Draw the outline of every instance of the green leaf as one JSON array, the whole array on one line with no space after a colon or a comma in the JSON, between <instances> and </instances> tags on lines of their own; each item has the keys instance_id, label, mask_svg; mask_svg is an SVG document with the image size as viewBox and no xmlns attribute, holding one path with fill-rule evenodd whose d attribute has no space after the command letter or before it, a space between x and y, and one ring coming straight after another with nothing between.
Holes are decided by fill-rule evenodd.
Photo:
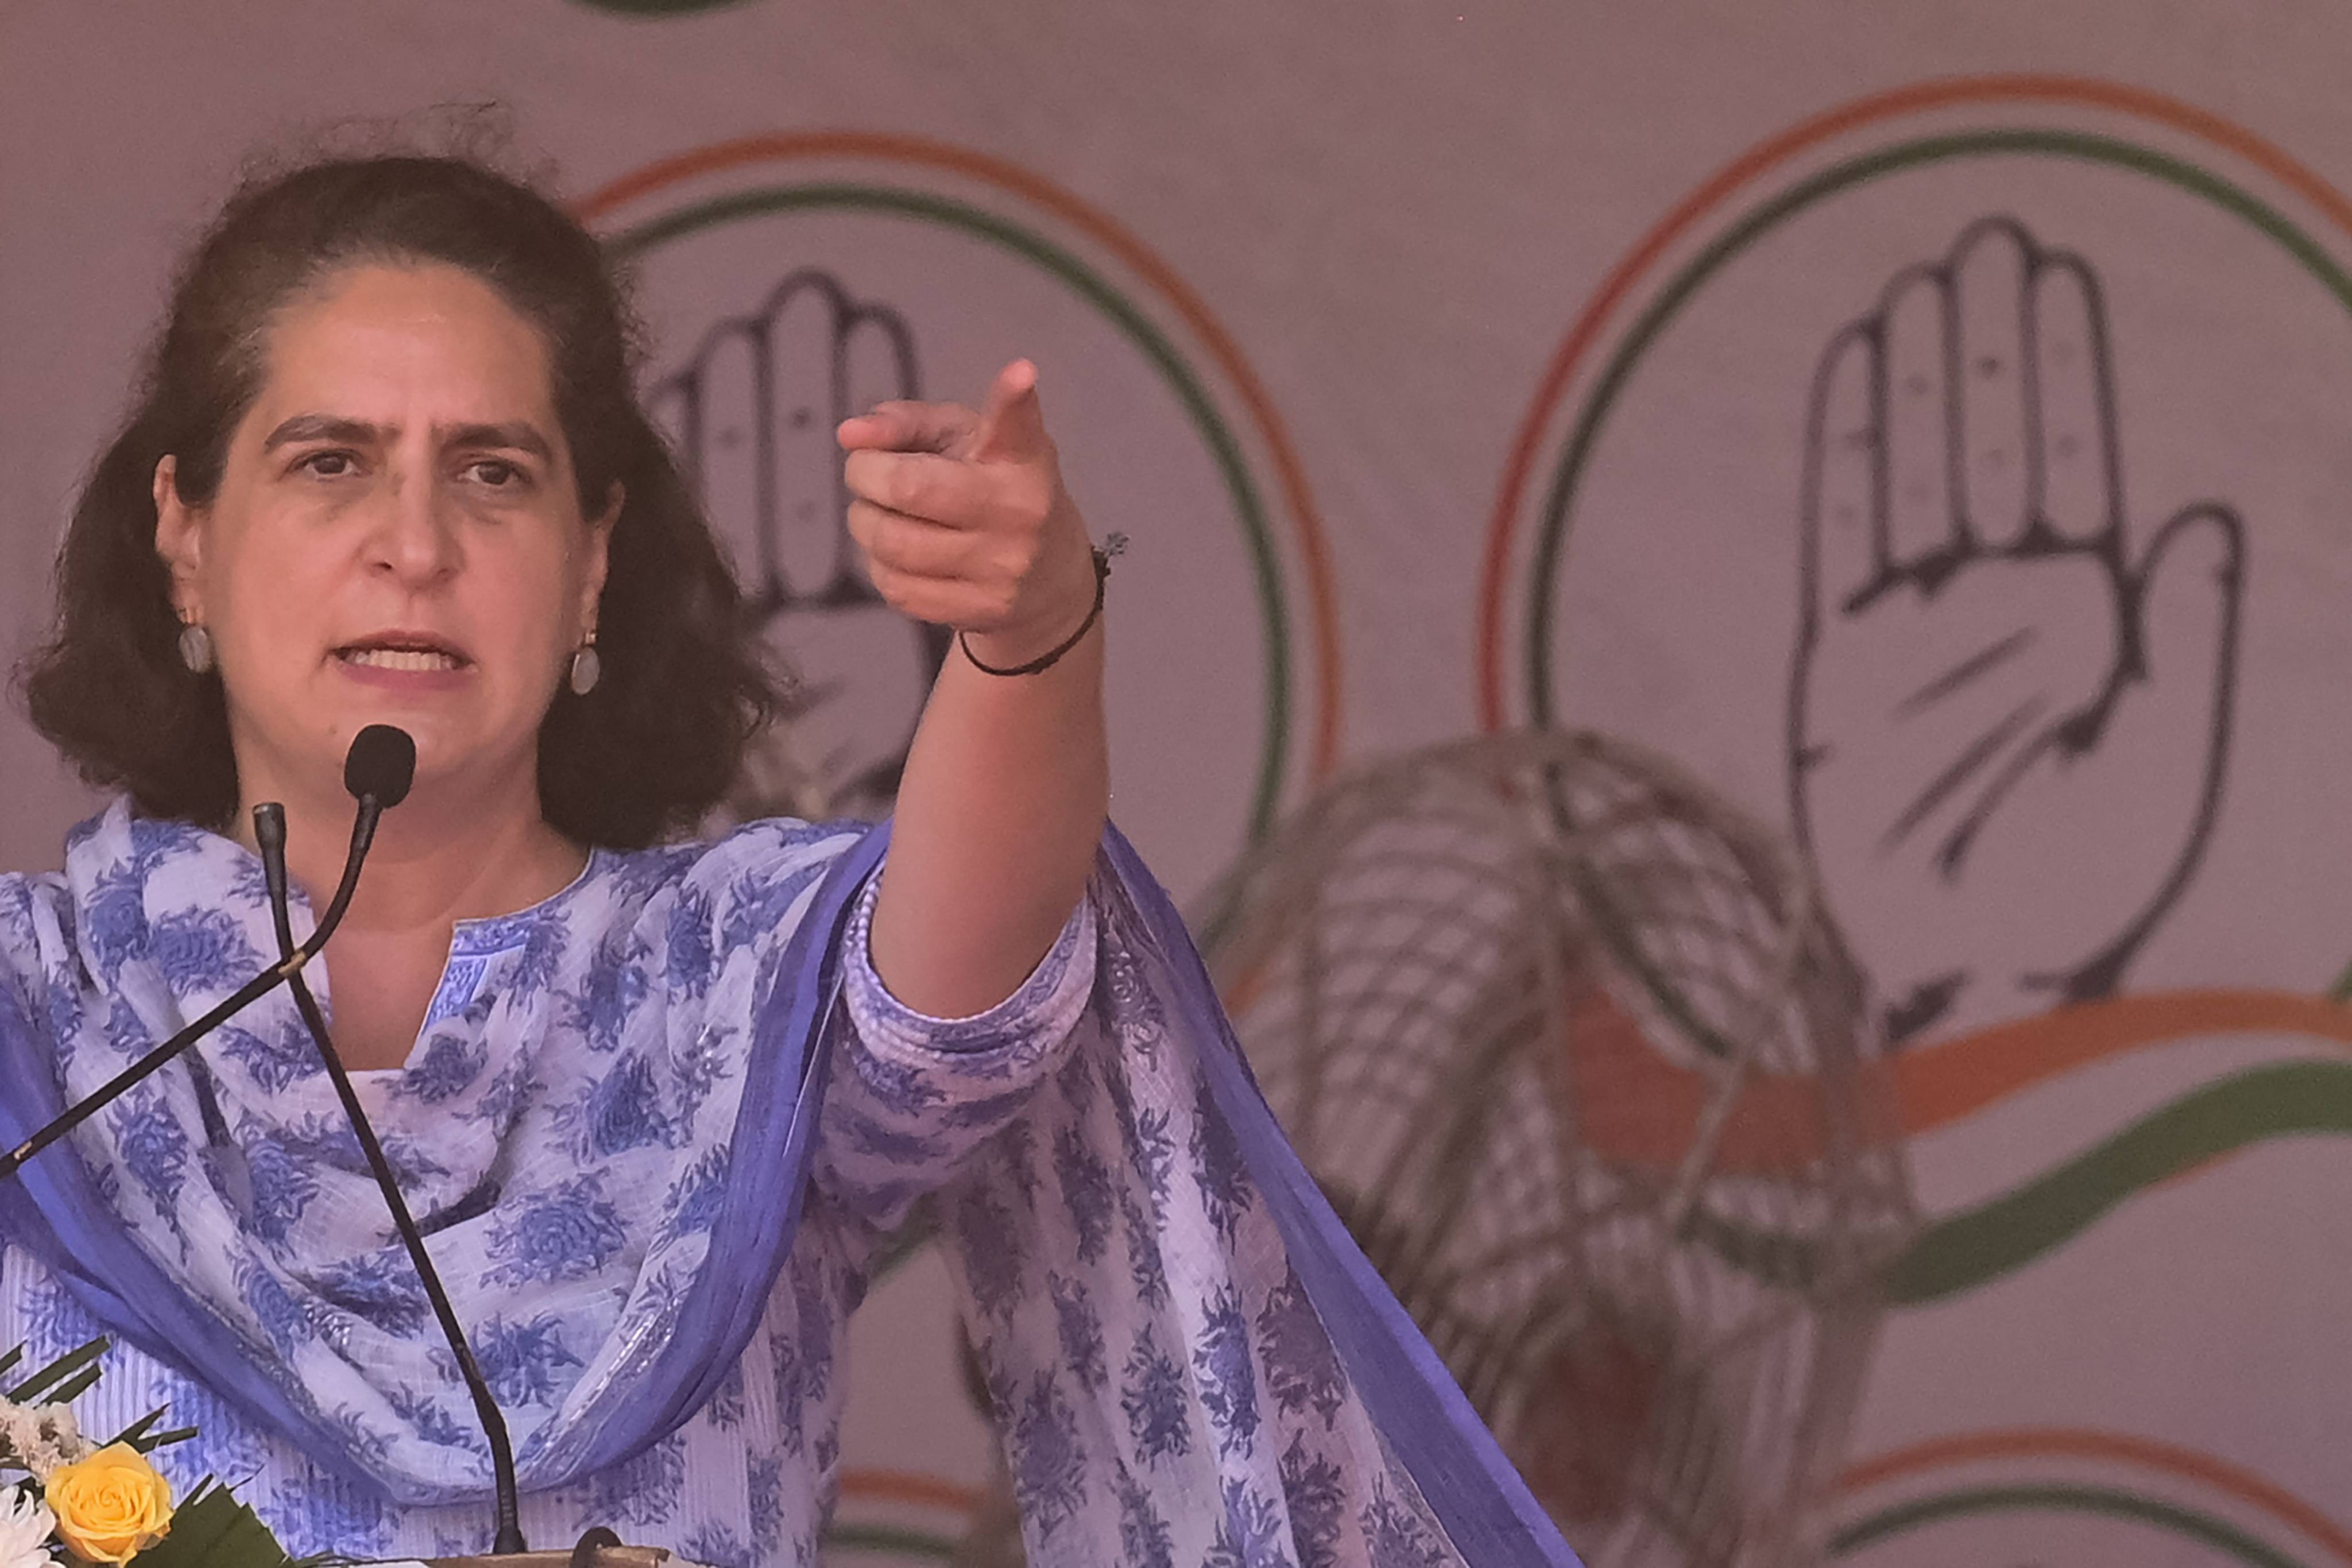
<instances>
[{"instance_id":1,"label":"green leaf","mask_svg":"<svg viewBox=\"0 0 2352 1568\"><path fill-rule=\"evenodd\" d=\"M57 1401L42 1397L45 1392L57 1387L88 1369L96 1367L100 1358L110 1347L110 1342L102 1337L91 1341L67 1354L0 1396L16 1404L52 1403Z\"/></svg>"},{"instance_id":2,"label":"green leaf","mask_svg":"<svg viewBox=\"0 0 2352 1568\"><path fill-rule=\"evenodd\" d=\"M119 1432L107 1443L100 1446L108 1447L121 1443L135 1446L154 1426L163 1416L167 1406L152 1410Z\"/></svg>"},{"instance_id":3,"label":"green leaf","mask_svg":"<svg viewBox=\"0 0 2352 1568\"><path fill-rule=\"evenodd\" d=\"M200 1429L193 1426L170 1429L132 1440L131 1444L134 1450L143 1455L149 1455L163 1448L192 1440L200 1435Z\"/></svg>"},{"instance_id":4,"label":"green leaf","mask_svg":"<svg viewBox=\"0 0 2352 1568\"><path fill-rule=\"evenodd\" d=\"M118 1444L127 1445L142 1455L151 1454L160 1448L189 1440L197 1435L197 1427L184 1427L157 1432L153 1430L170 1408L167 1405L152 1411L120 1432L104 1446Z\"/></svg>"},{"instance_id":5,"label":"green leaf","mask_svg":"<svg viewBox=\"0 0 2352 1568\"><path fill-rule=\"evenodd\" d=\"M94 1364L85 1368L58 1386L47 1392L39 1402L44 1405L61 1406L69 1404L96 1385L102 1375L102 1367Z\"/></svg>"},{"instance_id":6,"label":"green leaf","mask_svg":"<svg viewBox=\"0 0 2352 1568\"><path fill-rule=\"evenodd\" d=\"M257 1516L228 1490L206 1478L173 1514L170 1532L162 1542L135 1556L132 1568L283 1568L290 1560Z\"/></svg>"}]
</instances>

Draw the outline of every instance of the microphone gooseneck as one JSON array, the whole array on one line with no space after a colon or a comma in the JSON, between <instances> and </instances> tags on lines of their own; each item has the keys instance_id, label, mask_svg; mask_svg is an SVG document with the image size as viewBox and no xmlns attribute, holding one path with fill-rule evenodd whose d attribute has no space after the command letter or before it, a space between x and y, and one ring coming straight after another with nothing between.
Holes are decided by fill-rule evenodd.
<instances>
[{"instance_id":1,"label":"microphone gooseneck","mask_svg":"<svg viewBox=\"0 0 2352 1568\"><path fill-rule=\"evenodd\" d=\"M493 1553L521 1553L528 1550L519 1521L519 1488L510 1436L368 1116L332 1042L327 1020L301 976L291 935L282 808L267 803L255 810L256 838L261 852L279 949L291 997L311 1037L458 1369L489 1446L496 1492ZM359 803L343 879L319 927L322 935L341 922L383 810L404 799L413 780L415 750L410 736L390 726L369 726L356 737L346 758L345 783Z\"/></svg>"},{"instance_id":2,"label":"microphone gooseneck","mask_svg":"<svg viewBox=\"0 0 2352 1568\"><path fill-rule=\"evenodd\" d=\"M294 976L321 949L345 915L382 810L404 799L414 780L415 742L406 733L390 726L373 725L362 729L346 756L345 782L362 801L344 872L335 894L309 939L297 947L290 942L284 862L285 823L283 807L272 801L255 808L255 821L280 944L280 963L258 974L218 1005L150 1051L10 1151L0 1152L0 1182L13 1177L24 1165L184 1052L204 1036Z\"/></svg>"},{"instance_id":3,"label":"microphone gooseneck","mask_svg":"<svg viewBox=\"0 0 2352 1568\"><path fill-rule=\"evenodd\" d=\"M89 1096L68 1107L58 1117L39 1129L16 1148L0 1155L0 1180L9 1179L24 1165L185 1051L194 1042L289 978L294 971L285 962L259 973L215 1008L143 1056ZM296 949L296 956L307 961L307 956Z\"/></svg>"},{"instance_id":4,"label":"microphone gooseneck","mask_svg":"<svg viewBox=\"0 0 2352 1568\"><path fill-rule=\"evenodd\" d=\"M299 971L324 946L346 915L382 812L405 798L413 783L415 756L413 738L392 726L370 726L361 731L347 754L344 778L359 804L345 866L333 897L308 939L298 946L292 939L285 811L276 801L258 804L253 813L256 840L262 859L279 958L220 1003L47 1124L12 1152L0 1153L0 1180L8 1179L25 1164L178 1056L213 1030L280 985L286 985L315 1043L465 1382L488 1441L497 1490L495 1554L527 1552L519 1521L519 1487L509 1433L381 1146L330 1037L327 1022Z\"/></svg>"},{"instance_id":5,"label":"microphone gooseneck","mask_svg":"<svg viewBox=\"0 0 2352 1568\"><path fill-rule=\"evenodd\" d=\"M317 951L345 915L382 812L405 800L413 782L415 759L415 743L407 732L381 723L362 728L347 752L343 781L359 806L342 877L311 939L291 954L284 862L283 809L267 805L256 809L257 841L265 832L259 814L263 810L275 810L278 871L270 874L271 850L262 841L265 870L283 956L295 972Z\"/></svg>"},{"instance_id":6,"label":"microphone gooseneck","mask_svg":"<svg viewBox=\"0 0 2352 1568\"><path fill-rule=\"evenodd\" d=\"M288 877L285 856L286 832L284 807L275 801L257 804L253 811L256 840L263 862L266 883L281 960L293 952Z\"/></svg>"}]
</instances>

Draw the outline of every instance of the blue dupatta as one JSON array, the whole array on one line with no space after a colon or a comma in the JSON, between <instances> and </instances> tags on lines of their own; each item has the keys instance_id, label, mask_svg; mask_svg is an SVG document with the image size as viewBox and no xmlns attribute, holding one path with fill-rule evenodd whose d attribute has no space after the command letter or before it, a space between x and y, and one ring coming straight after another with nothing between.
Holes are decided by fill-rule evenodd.
<instances>
[{"instance_id":1,"label":"blue dupatta","mask_svg":"<svg viewBox=\"0 0 2352 1568\"><path fill-rule=\"evenodd\" d=\"M1174 908L1125 839L1109 832L1094 895L1109 915L1087 1039L1031 1110L943 1193L953 1263L1011 1452L1034 1563L1172 1562L1179 1544L1236 1568L1354 1561L1528 1568L1576 1562L1433 1354L1320 1195L1257 1092L1203 967ZM756 1330L800 1224L842 982L842 938L858 892L886 853L887 826L835 852L786 935L761 957L760 997L734 1106L723 1182L701 1207L710 1239L688 1283L662 1306L656 1352L629 1361L566 1426L541 1432L527 1484L551 1485L627 1460L678 1427L720 1386ZM415 1495L338 1413L320 1409L250 1334L184 1290L70 1144L50 1151L0 1193L0 1235L32 1250L109 1332L199 1380L261 1421L395 1496ZM68 1000L22 965L0 1008L0 1146L12 1146L62 1109L58 1044ZM1187 1409L1137 1405L1155 1368L1174 1368ZM1196 1180L1170 1175L1189 1149ZM1076 1228L1024 1217L1077 1214Z\"/></svg>"}]
</instances>

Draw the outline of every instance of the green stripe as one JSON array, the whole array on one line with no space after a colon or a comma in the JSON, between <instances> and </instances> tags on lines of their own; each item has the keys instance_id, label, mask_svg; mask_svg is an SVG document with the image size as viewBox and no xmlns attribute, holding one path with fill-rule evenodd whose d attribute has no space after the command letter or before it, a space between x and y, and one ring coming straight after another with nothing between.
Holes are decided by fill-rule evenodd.
<instances>
[{"instance_id":1,"label":"green stripe","mask_svg":"<svg viewBox=\"0 0 2352 1568\"><path fill-rule=\"evenodd\" d=\"M1254 841L1270 829L1279 802L1287 743L1290 659L1279 563L1257 492L1239 446L1204 390L1161 330L1075 255L991 213L939 194L849 183L823 183L739 193L708 200L625 230L608 242L612 253L623 259L706 227L742 218L803 210L841 209L886 212L961 230L1012 252L1055 276L1099 310L1140 350L1179 400L1208 446L1239 518L1249 549L1266 636L1265 680L1267 698L1260 766L1250 810L1250 836Z\"/></svg>"},{"instance_id":2,"label":"green stripe","mask_svg":"<svg viewBox=\"0 0 2352 1568\"><path fill-rule=\"evenodd\" d=\"M1895 1505L1841 1531L1830 1542L1831 1555L1841 1557L1927 1524L1980 1513L2032 1511L2095 1514L2148 1525L2220 1550L2255 1568L2306 1568L2310 1566L2209 1515L2167 1502L2102 1488L2053 1485L2021 1485L1971 1489Z\"/></svg>"},{"instance_id":3,"label":"green stripe","mask_svg":"<svg viewBox=\"0 0 2352 1568\"><path fill-rule=\"evenodd\" d=\"M2352 1064L2315 1061L2252 1069L2182 1097L2018 1191L1931 1227L1885 1274L1887 1299L1903 1305L1923 1305L1976 1287L2023 1266L2074 1237L2128 1197L2219 1156L2276 1138L2305 1134L2352 1134Z\"/></svg>"},{"instance_id":4,"label":"green stripe","mask_svg":"<svg viewBox=\"0 0 2352 1568\"><path fill-rule=\"evenodd\" d=\"M2283 247L2346 308L2352 311L2352 278L2313 240L2275 210L2219 175L2125 141L2086 133L2021 130L1983 131L1920 139L1855 157L1812 176L1748 213L1674 276L1634 324L1605 368L1574 424L1546 497L1530 576L1526 654L1530 711L1535 724L1549 727L1555 717L1552 674L1555 589L1570 511L1604 423L1643 355L1706 279L1777 225L1831 194L1889 173L1956 158L2023 154L2061 157L2119 167L2165 181L2242 219Z\"/></svg>"},{"instance_id":5,"label":"green stripe","mask_svg":"<svg viewBox=\"0 0 2352 1568\"><path fill-rule=\"evenodd\" d=\"M2316 1061L2257 1068L2208 1085L2172 1103L2024 1186L1927 1228L1878 1278L1882 1298L1895 1306L1924 1306L1982 1286L2026 1266L2074 1238L2133 1195L2228 1154L2281 1137L2311 1134L2352 1135L2352 1064ZM1818 1241L1721 1218L1701 1207L1688 1219L1687 1236L1723 1262L1770 1288L1808 1292L1826 1276Z\"/></svg>"},{"instance_id":6,"label":"green stripe","mask_svg":"<svg viewBox=\"0 0 2352 1568\"><path fill-rule=\"evenodd\" d=\"M827 1551L887 1552L946 1561L952 1560L960 1549L959 1542L917 1531L877 1525L836 1524L827 1531L822 1542Z\"/></svg>"}]
</instances>

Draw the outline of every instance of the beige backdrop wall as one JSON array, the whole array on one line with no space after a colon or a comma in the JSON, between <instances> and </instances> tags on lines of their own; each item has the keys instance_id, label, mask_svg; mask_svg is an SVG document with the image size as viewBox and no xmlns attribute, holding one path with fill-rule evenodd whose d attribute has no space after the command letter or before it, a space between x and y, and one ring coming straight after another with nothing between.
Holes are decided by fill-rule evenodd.
<instances>
[{"instance_id":1,"label":"beige backdrop wall","mask_svg":"<svg viewBox=\"0 0 2352 1568\"><path fill-rule=\"evenodd\" d=\"M2327 998L2352 950L2340 785L2352 768L2352 17L2333 4L1573 4L808 5L770 0L628 13L576 0L417 0L373 5L0 3L0 643L20 653L44 619L47 564L79 478L117 417L174 254L253 151L298 148L324 124L491 100L510 109L518 146L634 263L655 344L650 391L819 701L796 745L837 786L887 770L921 694L927 647L842 578L825 433L835 412L899 393L972 398L1004 358L1034 355L1075 488L1097 526L1133 539L1111 588L1116 813L1183 899L1338 770L1425 743L1510 725L1591 727L1664 752L1788 842L1870 977L1923 1228L1869 1357L1828 1551L1853 1563L2352 1563L2352 1390L2340 1305L2352 1269L2352 1019ZM845 1518L930 1538L954 1533L991 1462L985 1432L956 1393L943 1276L921 1260L887 1281L862 1322ZM0 866L40 869L89 803L13 710L0 720Z\"/></svg>"}]
</instances>

